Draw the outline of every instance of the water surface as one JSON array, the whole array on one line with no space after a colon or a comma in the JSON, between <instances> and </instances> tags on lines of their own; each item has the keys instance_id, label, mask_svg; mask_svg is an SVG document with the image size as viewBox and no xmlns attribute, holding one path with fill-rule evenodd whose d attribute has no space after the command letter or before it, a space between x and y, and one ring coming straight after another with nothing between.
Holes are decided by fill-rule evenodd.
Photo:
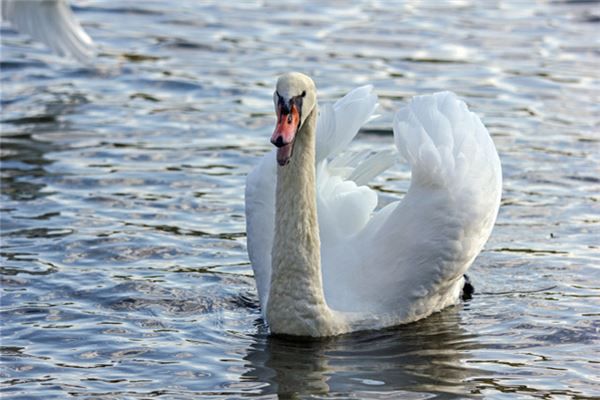
<instances>
[{"instance_id":1,"label":"water surface","mask_svg":"<svg viewBox=\"0 0 600 400\"><path fill-rule=\"evenodd\" d=\"M60 59L3 24L0 65L2 90L1 299L2 315L0 383L3 398L169 398L274 396L377 398L591 398L600 396L600 73L600 5L592 1L521 3L455 2L451 4L378 2L211 3L191 1L89 1L77 2L76 14L102 50L95 69ZM272 90L277 74L296 69L314 76L323 102L332 101L356 86L371 82L380 97L380 118L368 124L358 137L356 148L382 149L391 146L391 114L413 95L448 89L457 92L487 124L502 158L505 185L501 210L492 237L470 271L477 292L472 300L411 325L305 343L270 337L259 317L258 303L245 246L243 191L245 175L271 146L268 140L273 125ZM411 175L402 164L372 182L384 203L404 195Z\"/></svg>"}]
</instances>

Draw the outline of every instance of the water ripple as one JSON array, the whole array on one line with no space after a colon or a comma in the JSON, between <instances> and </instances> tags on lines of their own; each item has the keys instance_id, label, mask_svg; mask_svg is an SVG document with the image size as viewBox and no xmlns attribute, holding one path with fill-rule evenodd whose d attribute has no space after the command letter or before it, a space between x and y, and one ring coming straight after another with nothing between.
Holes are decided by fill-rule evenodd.
<instances>
[{"instance_id":1,"label":"water ripple","mask_svg":"<svg viewBox=\"0 0 600 400\"><path fill-rule=\"evenodd\" d=\"M0 393L7 398L238 398L242 397L437 398L596 398L600 393L597 377L600 288L593 278L597 275L600 229L598 184L600 115L596 2L558 1L524 5L518 2L355 2L350 5L310 1L274 3L144 2L95 0L78 4L74 11L101 47L97 68L65 62L4 25L1 30L2 70L0 257L2 340L0 348ZM268 138L272 123L272 86L277 75L292 68L314 75L323 102L333 101L354 86L371 83L380 97L380 118L369 123L358 136L355 149L379 150L391 146L392 113L411 96L444 89L457 92L489 127L503 162L504 194L496 228L486 248L469 272L476 289L472 300L411 325L322 340L299 341L269 336L262 320L245 245L243 198L244 176L270 146ZM401 164L372 182L384 205L407 193L411 173Z\"/></svg>"}]
</instances>

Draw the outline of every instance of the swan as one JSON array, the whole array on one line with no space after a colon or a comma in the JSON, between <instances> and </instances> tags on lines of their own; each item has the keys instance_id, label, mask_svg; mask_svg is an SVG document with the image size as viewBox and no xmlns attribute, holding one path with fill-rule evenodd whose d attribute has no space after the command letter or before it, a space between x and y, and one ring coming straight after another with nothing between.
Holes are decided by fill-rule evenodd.
<instances>
[{"instance_id":1,"label":"swan","mask_svg":"<svg viewBox=\"0 0 600 400\"><path fill-rule=\"evenodd\" d=\"M9 21L13 28L32 37L32 38L45 44L60 56L70 56L82 63L89 63L95 52L95 44L79 23L66 0L2 0L1 9L2 20Z\"/></svg>"},{"instance_id":2,"label":"swan","mask_svg":"<svg viewBox=\"0 0 600 400\"><path fill-rule=\"evenodd\" d=\"M403 198L377 210L377 192L365 185L374 177L394 164L397 157L392 151L353 154L346 151L361 125L369 120L378 105L372 86L358 87L334 104L318 107L315 84L307 75L292 71L279 77L273 97L277 120L271 139L276 148L264 156L247 176L245 202L248 253L254 273L263 318L273 334L320 337L381 328L416 321L459 301L465 273L488 239L499 209L502 181L500 160L489 133L477 116L454 93L444 92L416 97L396 113L393 124L395 146L411 168L411 186Z\"/></svg>"}]
</instances>

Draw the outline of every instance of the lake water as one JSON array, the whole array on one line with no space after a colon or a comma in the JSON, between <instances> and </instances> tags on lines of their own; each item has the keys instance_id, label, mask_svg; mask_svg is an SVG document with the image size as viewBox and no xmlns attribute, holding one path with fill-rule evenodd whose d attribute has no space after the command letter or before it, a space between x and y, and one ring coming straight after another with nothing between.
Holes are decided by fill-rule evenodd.
<instances>
[{"instance_id":1,"label":"lake water","mask_svg":"<svg viewBox=\"0 0 600 400\"><path fill-rule=\"evenodd\" d=\"M300 397L441 399L458 398L597 398L600 394L600 3L591 1L505 2L334 2L258 2L132 1L76 1L75 13L102 50L94 69L61 59L2 25L2 93L1 298L2 316L0 381L2 398L187 399L193 398ZM408 326L306 342L269 337L259 317L258 301L246 252L243 194L246 173L268 149L274 122L272 92L278 73L301 70L315 77L322 103L334 100L358 85L372 83L380 97L380 118L368 124L358 137L357 148L383 149L392 145L392 113L412 96L442 90L454 90L478 113L492 134L503 163L504 193L498 220L490 240L469 271L477 292L472 300ZM406 165L399 165L373 182L386 202L403 195L411 177Z\"/></svg>"}]
</instances>

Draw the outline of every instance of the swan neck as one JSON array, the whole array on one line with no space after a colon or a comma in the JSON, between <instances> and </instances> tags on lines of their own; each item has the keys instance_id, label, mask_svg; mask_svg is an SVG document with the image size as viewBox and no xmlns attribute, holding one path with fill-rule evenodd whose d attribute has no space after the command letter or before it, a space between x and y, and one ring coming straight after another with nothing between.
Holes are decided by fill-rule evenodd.
<instances>
[{"instance_id":1,"label":"swan neck","mask_svg":"<svg viewBox=\"0 0 600 400\"><path fill-rule=\"evenodd\" d=\"M297 335L316 336L329 332L333 319L324 298L321 269L320 243L316 199L315 149L317 109L313 109L297 134L292 156L288 165L277 167L277 178L274 244L272 250L272 270L270 291L267 306L267 320L272 332Z\"/></svg>"}]
</instances>

